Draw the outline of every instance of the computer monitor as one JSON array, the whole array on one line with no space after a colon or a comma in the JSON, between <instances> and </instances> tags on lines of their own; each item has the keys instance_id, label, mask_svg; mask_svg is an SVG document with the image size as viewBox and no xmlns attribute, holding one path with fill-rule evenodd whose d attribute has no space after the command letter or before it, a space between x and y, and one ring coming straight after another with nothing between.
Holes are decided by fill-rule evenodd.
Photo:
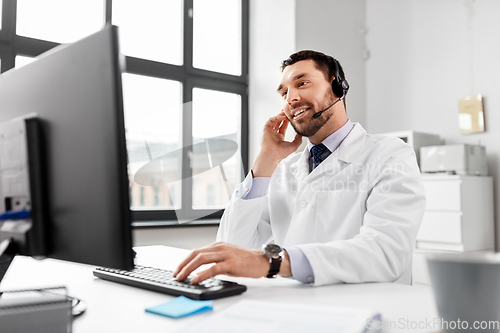
<instances>
[{"instance_id":1,"label":"computer monitor","mask_svg":"<svg viewBox=\"0 0 500 333\"><path fill-rule=\"evenodd\" d=\"M14 69L0 75L0 124L30 114L37 114L44 145L45 177L49 243L48 257L101 266L129 269L133 268L133 258L129 193L121 76L125 58L120 55L118 45L118 27L108 26L100 31L75 43L59 46L39 56L37 60L18 69Z\"/></svg>"}]
</instances>

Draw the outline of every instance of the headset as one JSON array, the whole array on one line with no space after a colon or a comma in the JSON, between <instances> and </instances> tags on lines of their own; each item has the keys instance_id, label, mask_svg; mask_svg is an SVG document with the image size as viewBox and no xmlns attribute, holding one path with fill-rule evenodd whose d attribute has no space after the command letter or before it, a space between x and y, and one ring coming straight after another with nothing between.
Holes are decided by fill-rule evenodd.
<instances>
[{"instance_id":1,"label":"headset","mask_svg":"<svg viewBox=\"0 0 500 333\"><path fill-rule=\"evenodd\" d=\"M344 99L349 89L349 85L346 79L341 79L340 74L339 64L337 60L330 56L326 56L331 64L332 62L335 69L334 77L336 78L332 82L332 90L335 95L340 97L333 103L325 109L316 113L311 117L315 119L319 117L322 113L326 111L332 107L338 102Z\"/></svg>"}]
</instances>

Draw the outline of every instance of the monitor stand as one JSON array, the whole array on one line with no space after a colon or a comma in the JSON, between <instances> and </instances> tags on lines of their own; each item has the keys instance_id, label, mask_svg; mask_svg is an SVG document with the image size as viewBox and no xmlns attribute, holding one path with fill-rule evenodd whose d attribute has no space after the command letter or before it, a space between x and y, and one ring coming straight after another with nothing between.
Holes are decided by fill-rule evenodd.
<instances>
[{"instance_id":1,"label":"monitor stand","mask_svg":"<svg viewBox=\"0 0 500 333\"><path fill-rule=\"evenodd\" d=\"M0 243L0 282L1 282L16 254L15 246L14 242L10 239L6 239Z\"/></svg>"}]
</instances>

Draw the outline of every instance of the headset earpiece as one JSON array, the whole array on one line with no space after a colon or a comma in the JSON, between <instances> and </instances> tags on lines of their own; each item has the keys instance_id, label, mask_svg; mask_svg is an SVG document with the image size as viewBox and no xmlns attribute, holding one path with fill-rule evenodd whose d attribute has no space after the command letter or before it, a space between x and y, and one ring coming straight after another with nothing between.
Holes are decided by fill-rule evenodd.
<instances>
[{"instance_id":1,"label":"headset earpiece","mask_svg":"<svg viewBox=\"0 0 500 333\"><path fill-rule=\"evenodd\" d=\"M349 85L346 79L339 81L341 82L341 86L343 94L342 93L342 98L344 98L347 93L349 89Z\"/></svg>"},{"instance_id":2,"label":"headset earpiece","mask_svg":"<svg viewBox=\"0 0 500 333\"><path fill-rule=\"evenodd\" d=\"M340 71L338 63L333 57L330 57L332 62L333 62L335 68L335 72L334 74L335 78L332 82L332 89L336 96L340 98L341 99L343 99L347 93L349 89L349 85L347 81L348 80L342 79L340 77Z\"/></svg>"},{"instance_id":3,"label":"headset earpiece","mask_svg":"<svg viewBox=\"0 0 500 333\"><path fill-rule=\"evenodd\" d=\"M338 97L332 104L323 110L316 113L312 115L312 118L315 119L319 117L326 111L332 107L337 103L344 99L349 89L349 85L347 81L340 78L340 71L338 62L332 57L328 56L329 60L334 64L335 70L335 78L332 82L332 90L334 94Z\"/></svg>"}]
</instances>

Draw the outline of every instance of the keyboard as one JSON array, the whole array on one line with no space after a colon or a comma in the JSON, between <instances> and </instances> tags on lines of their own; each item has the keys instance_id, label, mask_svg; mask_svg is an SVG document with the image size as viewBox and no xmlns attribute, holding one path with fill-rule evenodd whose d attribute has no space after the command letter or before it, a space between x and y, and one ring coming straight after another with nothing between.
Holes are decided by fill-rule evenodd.
<instances>
[{"instance_id":1,"label":"keyboard","mask_svg":"<svg viewBox=\"0 0 500 333\"><path fill-rule=\"evenodd\" d=\"M98 267L93 271L93 275L101 279L119 283L175 296L184 296L196 300L211 300L240 294L246 291L246 286L233 282L212 278L208 279L197 284L192 284L189 277L183 281L178 281L173 276L173 271L137 265L131 270L122 270L102 267Z\"/></svg>"}]
</instances>

